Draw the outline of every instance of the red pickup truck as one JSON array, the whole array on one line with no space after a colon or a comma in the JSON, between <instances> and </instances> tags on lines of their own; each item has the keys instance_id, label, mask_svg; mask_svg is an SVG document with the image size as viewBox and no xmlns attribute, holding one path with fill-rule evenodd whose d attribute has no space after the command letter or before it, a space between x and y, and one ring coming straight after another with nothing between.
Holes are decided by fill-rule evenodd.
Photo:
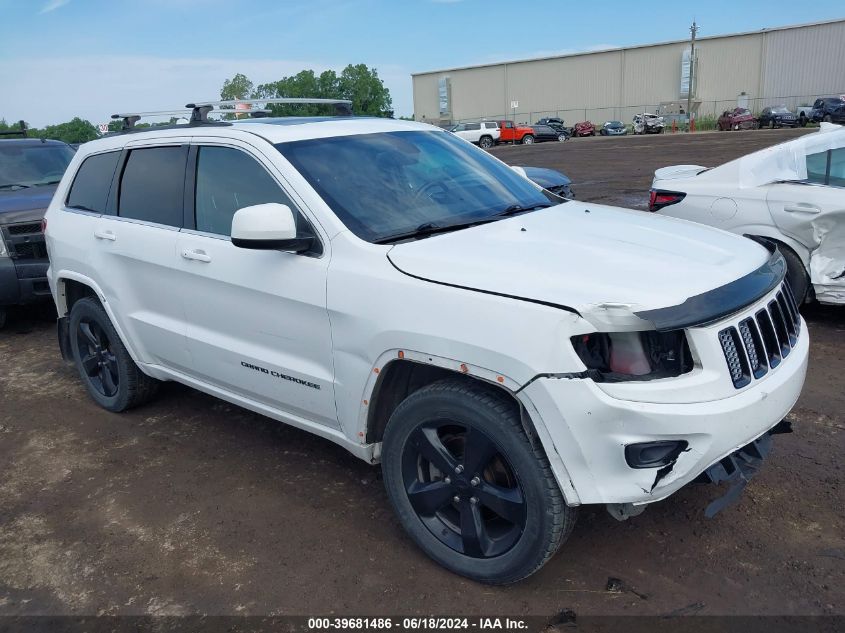
<instances>
[{"instance_id":1,"label":"red pickup truck","mask_svg":"<svg viewBox=\"0 0 845 633\"><path fill-rule=\"evenodd\" d=\"M501 133L499 140L500 143L507 143L505 142L528 144L533 144L535 140L533 128L526 126L520 126L511 121L501 120L498 123Z\"/></svg>"}]
</instances>

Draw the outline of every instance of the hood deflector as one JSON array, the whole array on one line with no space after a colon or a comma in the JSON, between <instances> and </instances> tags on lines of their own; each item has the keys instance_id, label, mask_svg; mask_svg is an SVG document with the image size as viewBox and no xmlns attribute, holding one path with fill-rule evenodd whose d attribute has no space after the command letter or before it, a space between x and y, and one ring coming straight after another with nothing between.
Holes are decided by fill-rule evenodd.
<instances>
[{"instance_id":1,"label":"hood deflector","mask_svg":"<svg viewBox=\"0 0 845 633\"><path fill-rule=\"evenodd\" d=\"M755 302L776 288L784 279L786 272L786 263L775 244L768 240L756 239L772 253L769 260L758 269L728 284L689 298L680 305L664 308L635 312L636 316L653 323L658 331L675 330L712 323L730 315Z\"/></svg>"}]
</instances>

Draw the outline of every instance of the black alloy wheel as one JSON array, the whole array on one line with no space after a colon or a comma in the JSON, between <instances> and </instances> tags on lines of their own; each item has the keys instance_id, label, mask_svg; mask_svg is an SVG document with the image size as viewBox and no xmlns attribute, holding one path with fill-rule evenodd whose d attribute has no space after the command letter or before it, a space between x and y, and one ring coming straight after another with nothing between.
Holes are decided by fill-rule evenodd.
<instances>
[{"instance_id":1,"label":"black alloy wheel","mask_svg":"<svg viewBox=\"0 0 845 633\"><path fill-rule=\"evenodd\" d=\"M133 360L100 302L94 297L86 297L74 302L68 317L70 351L81 379L92 399L100 406L109 411L118 412L143 404L155 395L159 382L143 373Z\"/></svg>"},{"instance_id":2,"label":"black alloy wheel","mask_svg":"<svg viewBox=\"0 0 845 633\"><path fill-rule=\"evenodd\" d=\"M543 448L527 436L518 404L504 391L463 378L447 378L423 387L406 398L393 412L384 433L381 456L385 488L400 521L413 540L430 557L453 572L487 584L513 583L534 573L550 559L572 530L577 516L576 508L566 504Z\"/></svg>"},{"instance_id":3,"label":"black alloy wheel","mask_svg":"<svg viewBox=\"0 0 845 633\"><path fill-rule=\"evenodd\" d=\"M525 496L511 466L498 447L483 431L444 419L418 427L408 439L402 459L403 482L410 502L420 520L438 540L454 551L475 558L487 558L499 556L511 549L524 531L526 519L526 505Z\"/></svg>"},{"instance_id":4,"label":"black alloy wheel","mask_svg":"<svg viewBox=\"0 0 845 633\"><path fill-rule=\"evenodd\" d=\"M99 393L107 398L113 398L119 390L120 378L117 359L112 350L112 344L103 328L92 319L83 317L79 321L76 332L78 350L80 351L80 362L91 386Z\"/></svg>"}]
</instances>

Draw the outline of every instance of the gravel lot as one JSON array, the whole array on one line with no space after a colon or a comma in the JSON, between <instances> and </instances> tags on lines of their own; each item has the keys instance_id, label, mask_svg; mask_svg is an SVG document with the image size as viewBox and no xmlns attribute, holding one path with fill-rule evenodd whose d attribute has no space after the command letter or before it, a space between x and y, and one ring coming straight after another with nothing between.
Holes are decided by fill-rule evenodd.
<instances>
[{"instance_id":1,"label":"gravel lot","mask_svg":"<svg viewBox=\"0 0 845 633\"><path fill-rule=\"evenodd\" d=\"M540 573L514 587L492 588L468 582L441 569L414 546L393 517L377 469L366 465L332 444L177 385L167 385L155 403L119 416L95 407L73 372L59 357L51 314L32 310L16 314L0 338L0 614L514 614L553 615L569 608L578 614L845 614L845 497L842 466L845 449L845 310L812 306L805 310L813 341L808 382L794 414L796 433L776 437L774 453L737 505L706 521L702 508L719 492L711 487L688 488L625 523L616 522L601 508L585 508L570 541ZM497 148L492 152L509 163L553 167L570 174L579 199L644 208L653 169L674 163L717 164L804 131L763 131L697 135L575 139L568 142ZM606 592L608 577L622 579L622 591Z\"/></svg>"}]
</instances>

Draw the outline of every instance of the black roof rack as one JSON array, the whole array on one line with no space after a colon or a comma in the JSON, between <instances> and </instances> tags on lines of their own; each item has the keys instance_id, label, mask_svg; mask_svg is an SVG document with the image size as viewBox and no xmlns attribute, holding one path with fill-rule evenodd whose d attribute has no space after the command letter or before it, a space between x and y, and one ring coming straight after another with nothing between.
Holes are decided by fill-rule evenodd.
<instances>
[{"instance_id":1,"label":"black roof rack","mask_svg":"<svg viewBox=\"0 0 845 633\"><path fill-rule=\"evenodd\" d=\"M17 130L0 131L0 136L19 136L26 137L28 136L28 132L26 124L23 120L18 121L19 129Z\"/></svg>"}]
</instances>

